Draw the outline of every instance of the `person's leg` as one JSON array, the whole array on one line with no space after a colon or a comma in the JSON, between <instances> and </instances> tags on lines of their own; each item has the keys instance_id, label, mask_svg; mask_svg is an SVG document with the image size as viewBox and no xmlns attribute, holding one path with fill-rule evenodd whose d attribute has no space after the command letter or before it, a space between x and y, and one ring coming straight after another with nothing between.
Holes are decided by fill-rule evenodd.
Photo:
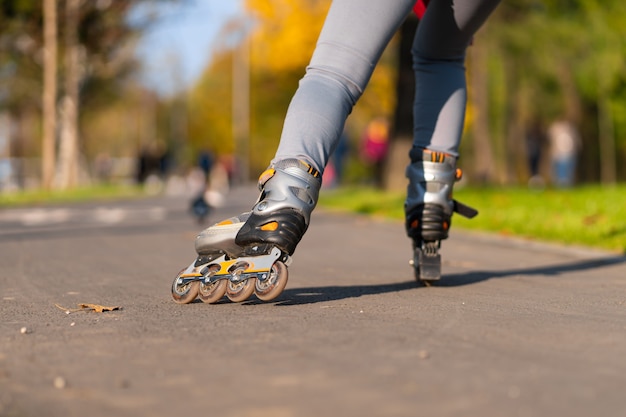
<instances>
[{"instance_id":1,"label":"person's leg","mask_svg":"<svg viewBox=\"0 0 626 417\"><path fill-rule=\"evenodd\" d=\"M452 187L457 178L456 161L464 123L467 94L464 63L466 50L473 36L497 5L500 0L431 0L417 31L413 47L413 55L416 84L414 107L414 142L410 154L411 161L406 171L409 182L405 206L407 233L413 240L419 255L423 252L432 255L432 271L428 271L428 259L423 259L422 274L426 279L438 279L440 264L437 251L440 240L447 238L453 211L462 207L452 200ZM460 209L461 214L472 216L477 214L470 209Z\"/></svg>"},{"instance_id":2,"label":"person's leg","mask_svg":"<svg viewBox=\"0 0 626 417\"><path fill-rule=\"evenodd\" d=\"M273 162L292 158L305 160L320 172L324 170L330 156L339 141L346 119L365 88L378 61L388 43L411 10L415 0L395 0L391 1L369 0L333 0L310 64L291 102L285 120L280 143Z\"/></svg>"},{"instance_id":3,"label":"person's leg","mask_svg":"<svg viewBox=\"0 0 626 417\"><path fill-rule=\"evenodd\" d=\"M429 149L457 156L464 122L467 91L464 65L466 50L474 35L501 0L431 0L426 12L418 27L413 47L414 66L416 81L416 89L414 105L414 148Z\"/></svg>"},{"instance_id":4,"label":"person's leg","mask_svg":"<svg viewBox=\"0 0 626 417\"><path fill-rule=\"evenodd\" d=\"M412 8L413 0L395 0L391 2L382 2L378 0L334 0L330 8L311 61L288 109L279 146L269 169L260 181L261 195L251 214L237 236L236 241L239 245L250 245L261 242L274 244L291 255L308 227L311 213L317 202L322 173L343 132L345 121L363 92L379 59L388 43Z\"/></svg>"}]
</instances>

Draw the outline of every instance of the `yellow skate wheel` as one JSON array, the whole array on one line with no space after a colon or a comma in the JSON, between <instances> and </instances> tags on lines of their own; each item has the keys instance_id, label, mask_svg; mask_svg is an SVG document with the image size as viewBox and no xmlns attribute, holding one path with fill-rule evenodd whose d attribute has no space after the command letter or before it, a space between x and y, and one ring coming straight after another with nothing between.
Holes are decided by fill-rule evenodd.
<instances>
[{"instance_id":1,"label":"yellow skate wheel","mask_svg":"<svg viewBox=\"0 0 626 417\"><path fill-rule=\"evenodd\" d=\"M222 279L217 281L210 284L206 284L201 281L199 282L198 293L198 297L202 302L207 303L214 303L220 300L226 293L227 281ZM211 265L209 268L209 277L211 277L219 271L220 267L219 265Z\"/></svg>"},{"instance_id":2,"label":"yellow skate wheel","mask_svg":"<svg viewBox=\"0 0 626 417\"><path fill-rule=\"evenodd\" d=\"M262 280L256 279L255 288L256 297L263 301L270 301L279 296L287 285L288 277L288 268L282 261L276 261L272 266L269 275L266 280Z\"/></svg>"},{"instance_id":3,"label":"yellow skate wheel","mask_svg":"<svg viewBox=\"0 0 626 417\"><path fill-rule=\"evenodd\" d=\"M173 300L179 304L185 304L190 303L197 297L199 289L199 281L194 281L183 283L180 279L181 274L186 270L182 269L178 274L173 282L171 290Z\"/></svg>"}]
</instances>

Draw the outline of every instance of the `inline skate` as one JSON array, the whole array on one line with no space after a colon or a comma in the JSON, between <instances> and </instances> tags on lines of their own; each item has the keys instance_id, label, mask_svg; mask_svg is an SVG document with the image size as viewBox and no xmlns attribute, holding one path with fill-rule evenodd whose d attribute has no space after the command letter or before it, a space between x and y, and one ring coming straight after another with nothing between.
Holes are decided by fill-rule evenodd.
<instances>
[{"instance_id":1,"label":"inline skate","mask_svg":"<svg viewBox=\"0 0 626 417\"><path fill-rule=\"evenodd\" d=\"M406 174L409 180L407 199L405 204L406 226L407 235L413 240L413 258L410 262L414 269L416 281L429 285L441 278L441 256L439 252L441 245L441 241L448 237L452 214L456 212L468 218L474 218L479 212L474 209L460 203L452 198L452 191L454 183L461 179L462 174L461 170L456 168L456 158L448 154L420 149L413 149L410 154L412 163L407 167Z\"/></svg>"},{"instance_id":2,"label":"inline skate","mask_svg":"<svg viewBox=\"0 0 626 417\"><path fill-rule=\"evenodd\" d=\"M206 303L216 303L225 296L233 302L245 301L254 294L262 301L270 301L279 296L286 286L288 278L288 267L295 249L308 227L311 213L317 203L321 181L321 173L307 163L296 159L287 159L273 164L259 177L260 196L252 210L214 225L202 231L196 238L195 247L198 256L190 265L179 273L172 284L172 296L175 302L183 304L192 302L197 298Z\"/></svg>"}]
</instances>

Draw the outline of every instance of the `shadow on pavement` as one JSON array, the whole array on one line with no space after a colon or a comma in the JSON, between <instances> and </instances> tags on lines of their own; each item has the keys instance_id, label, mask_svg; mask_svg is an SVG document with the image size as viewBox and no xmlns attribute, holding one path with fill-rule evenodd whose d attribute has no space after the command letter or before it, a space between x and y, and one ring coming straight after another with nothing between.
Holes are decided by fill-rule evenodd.
<instances>
[{"instance_id":1,"label":"shadow on pavement","mask_svg":"<svg viewBox=\"0 0 626 417\"><path fill-rule=\"evenodd\" d=\"M583 260L574 262L549 266L545 266L498 271L477 271L453 274L445 276L437 286L446 287L452 287L472 284L490 279L511 277L512 276L531 276L535 275L550 276L557 276L565 273L578 271L591 270L614 265L626 263L626 256L620 255L615 256Z\"/></svg>"},{"instance_id":2,"label":"shadow on pavement","mask_svg":"<svg viewBox=\"0 0 626 417\"><path fill-rule=\"evenodd\" d=\"M414 281L408 281L400 283L375 285L353 286L334 286L287 289L281 294L280 298L276 301L276 305L285 306L309 304L353 298L357 298L366 295L382 294L414 289L418 288L418 284Z\"/></svg>"},{"instance_id":3,"label":"shadow on pavement","mask_svg":"<svg viewBox=\"0 0 626 417\"><path fill-rule=\"evenodd\" d=\"M586 260L550 266L545 266L529 268L523 268L501 271L478 271L446 275L440 281L432 284L437 287L454 287L474 284L485 280L521 276L556 276L570 272L597 269L614 265L626 263L626 256L619 256ZM399 283L390 284L355 286L337 286L315 287L288 289L284 291L274 305L285 306L309 304L353 298L362 296L388 293L416 289L422 286L414 281L408 281ZM254 304L258 301L250 301L249 304Z\"/></svg>"}]
</instances>

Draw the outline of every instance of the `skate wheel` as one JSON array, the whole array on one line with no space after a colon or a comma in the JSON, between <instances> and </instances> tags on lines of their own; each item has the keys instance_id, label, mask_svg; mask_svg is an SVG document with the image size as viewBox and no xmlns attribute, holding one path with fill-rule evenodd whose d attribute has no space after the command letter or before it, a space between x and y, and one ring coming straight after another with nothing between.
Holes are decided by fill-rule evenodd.
<instances>
[{"instance_id":1,"label":"skate wheel","mask_svg":"<svg viewBox=\"0 0 626 417\"><path fill-rule=\"evenodd\" d=\"M246 300L254 293L255 287L256 278L251 278L236 282L231 281L227 281L226 290L226 295L231 301L236 302L242 302Z\"/></svg>"},{"instance_id":2,"label":"skate wheel","mask_svg":"<svg viewBox=\"0 0 626 417\"><path fill-rule=\"evenodd\" d=\"M424 252L419 248L414 248L414 258L412 264L414 268L415 276L417 281L427 287L429 287L441 278L441 256L438 251L437 243L427 243L428 247L426 252Z\"/></svg>"},{"instance_id":3,"label":"skate wheel","mask_svg":"<svg viewBox=\"0 0 626 417\"><path fill-rule=\"evenodd\" d=\"M202 302L207 303L214 303L218 301L223 297L226 292L227 282L222 279L217 281L210 284L206 284L200 280L198 290L198 297ZM213 276L220 269L219 265L213 265L210 267L210 272L209 276Z\"/></svg>"},{"instance_id":4,"label":"skate wheel","mask_svg":"<svg viewBox=\"0 0 626 417\"><path fill-rule=\"evenodd\" d=\"M288 269L284 263L280 261L277 261L273 264L267 279L263 280L256 279L255 288L255 293L258 298L263 301L271 301L280 295L286 286L288 279Z\"/></svg>"},{"instance_id":5,"label":"skate wheel","mask_svg":"<svg viewBox=\"0 0 626 417\"><path fill-rule=\"evenodd\" d=\"M440 279L431 279L425 278L422 276L422 272L419 266L420 265L415 265L414 268L414 276L417 283L423 285L423 286L428 287L432 286L435 282L439 280Z\"/></svg>"},{"instance_id":6,"label":"skate wheel","mask_svg":"<svg viewBox=\"0 0 626 417\"><path fill-rule=\"evenodd\" d=\"M182 269L178 274L173 282L171 290L173 300L179 304L186 304L191 302L197 297L199 288L199 282L197 281L188 282L184 284L179 282L180 275L186 270Z\"/></svg>"},{"instance_id":7,"label":"skate wheel","mask_svg":"<svg viewBox=\"0 0 626 417\"><path fill-rule=\"evenodd\" d=\"M247 300L254 292L256 278L249 278L244 280L228 280L226 287L226 294L229 299L234 302L241 302ZM229 272L232 276L236 277L245 271L249 266L248 262L240 262L230 267Z\"/></svg>"},{"instance_id":8,"label":"skate wheel","mask_svg":"<svg viewBox=\"0 0 626 417\"><path fill-rule=\"evenodd\" d=\"M422 277L421 274L419 267L417 267L416 269L415 267L415 272L414 276L417 283L426 287L430 287L435 284L438 280L439 279L427 279Z\"/></svg>"}]
</instances>

